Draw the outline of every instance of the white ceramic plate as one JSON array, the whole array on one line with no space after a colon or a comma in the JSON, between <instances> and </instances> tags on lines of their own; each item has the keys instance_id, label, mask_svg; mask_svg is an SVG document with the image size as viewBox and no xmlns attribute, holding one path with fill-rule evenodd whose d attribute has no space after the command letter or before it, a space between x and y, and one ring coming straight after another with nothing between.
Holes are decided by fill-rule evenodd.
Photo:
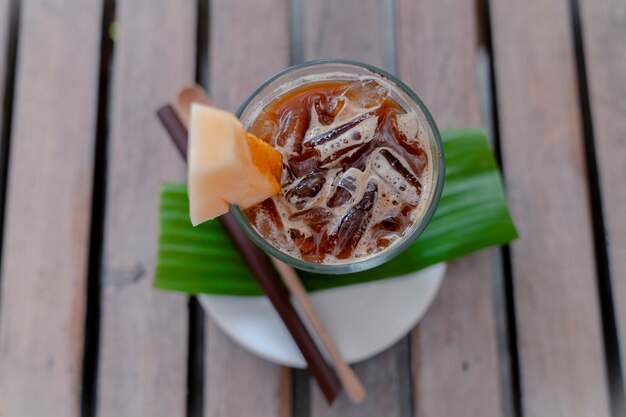
<instances>
[{"instance_id":1,"label":"white ceramic plate","mask_svg":"<svg viewBox=\"0 0 626 417\"><path fill-rule=\"evenodd\" d=\"M444 276L446 265L442 263L406 276L311 293L311 300L318 314L346 360L351 363L360 361L375 355L392 345L409 332L424 314L434 299ZM249 297L204 295L199 298L201 303L222 330L243 347L268 360L279 364L301 368L306 367L306 363L284 325L266 297Z\"/></svg>"}]
</instances>

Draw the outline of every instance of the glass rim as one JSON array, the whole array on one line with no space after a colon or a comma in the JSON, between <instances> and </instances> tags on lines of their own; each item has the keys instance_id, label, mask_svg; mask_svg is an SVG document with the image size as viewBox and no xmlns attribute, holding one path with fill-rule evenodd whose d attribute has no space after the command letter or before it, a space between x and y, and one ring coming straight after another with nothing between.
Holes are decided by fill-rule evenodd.
<instances>
[{"instance_id":1,"label":"glass rim","mask_svg":"<svg viewBox=\"0 0 626 417\"><path fill-rule=\"evenodd\" d=\"M306 261L283 252L268 242L254 229L241 209L236 205L231 204L230 209L240 225L251 240L264 251L270 255L298 269L316 273L334 275L358 272L376 267L392 259L401 253L418 238L430 222L439 203L443 188L445 173L445 165L442 139L436 123L430 112L418 95L409 88L406 84L390 73L372 65L352 60L338 59L319 59L305 62L286 68L269 77L250 93L236 111L236 115L239 119L244 111L259 93L263 91L269 84L283 76L300 69L327 64L335 64L358 67L379 75L389 80L397 86L415 102L425 116L433 137L428 139L434 141L436 152L432 160L437 163L436 178L432 185L432 198L425 210L417 225L397 243L377 254L347 263L328 264Z\"/></svg>"}]
</instances>

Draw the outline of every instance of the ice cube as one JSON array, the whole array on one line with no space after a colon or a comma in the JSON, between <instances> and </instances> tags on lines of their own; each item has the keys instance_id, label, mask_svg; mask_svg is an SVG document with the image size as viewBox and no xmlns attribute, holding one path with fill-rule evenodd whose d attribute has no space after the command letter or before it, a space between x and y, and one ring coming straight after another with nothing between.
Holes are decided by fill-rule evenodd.
<instances>
[{"instance_id":1,"label":"ice cube","mask_svg":"<svg viewBox=\"0 0 626 417\"><path fill-rule=\"evenodd\" d=\"M281 182L282 187L286 187L293 183L295 181L295 177L291 169L287 164L283 163L282 167Z\"/></svg>"},{"instance_id":2,"label":"ice cube","mask_svg":"<svg viewBox=\"0 0 626 417\"><path fill-rule=\"evenodd\" d=\"M389 90L379 82L373 79L365 79L351 83L344 95L348 100L349 103L362 108L373 109L379 107L389 94Z\"/></svg>"},{"instance_id":3,"label":"ice cube","mask_svg":"<svg viewBox=\"0 0 626 417\"><path fill-rule=\"evenodd\" d=\"M391 118L391 130L393 138L403 149L412 156L406 160L413 170L419 175L425 170L427 163L427 156L420 143L419 137L423 131L415 112L409 112L411 113L397 114Z\"/></svg>"},{"instance_id":4,"label":"ice cube","mask_svg":"<svg viewBox=\"0 0 626 417\"><path fill-rule=\"evenodd\" d=\"M271 198L270 198L245 210L245 213L251 223L260 233L264 237L269 240L273 240L276 242L280 242L285 239L282 232L283 228L283 224L274 202Z\"/></svg>"},{"instance_id":5,"label":"ice cube","mask_svg":"<svg viewBox=\"0 0 626 417\"><path fill-rule=\"evenodd\" d=\"M319 152L322 166L327 165L335 161L341 160L343 156L347 156L356 151L356 149L372 141L375 135L378 122L377 116L369 116L337 136L331 140L325 141L315 146L315 149Z\"/></svg>"},{"instance_id":6,"label":"ice cube","mask_svg":"<svg viewBox=\"0 0 626 417\"><path fill-rule=\"evenodd\" d=\"M320 233L324 226L325 226L331 221L334 216L333 212L325 208L317 206L310 209L293 214L289 218L289 220L294 221L300 221L304 223L313 230L318 233Z\"/></svg>"},{"instance_id":7,"label":"ice cube","mask_svg":"<svg viewBox=\"0 0 626 417\"><path fill-rule=\"evenodd\" d=\"M408 113L401 113L397 114L392 118L394 126L401 135L405 137L407 141L411 143L418 142L418 115L413 111Z\"/></svg>"},{"instance_id":8,"label":"ice cube","mask_svg":"<svg viewBox=\"0 0 626 417\"><path fill-rule=\"evenodd\" d=\"M313 236L309 235L308 236L299 230L294 228L289 228L289 235L291 239L298 248L300 252L301 257L306 260L312 260L316 259L315 255L316 251L316 245Z\"/></svg>"},{"instance_id":9,"label":"ice cube","mask_svg":"<svg viewBox=\"0 0 626 417\"><path fill-rule=\"evenodd\" d=\"M328 207L333 208L341 206L352 202L359 187L363 190L363 184L365 184L366 179L363 172L355 168L349 168L349 169L336 178L334 186L335 190L331 195L327 203Z\"/></svg>"},{"instance_id":10,"label":"ice cube","mask_svg":"<svg viewBox=\"0 0 626 417\"><path fill-rule=\"evenodd\" d=\"M344 99L337 97L329 97L323 94L312 94L308 99L308 108L310 108L312 117L311 125L317 124L319 123L314 123L314 119L322 125L328 125L332 123L344 104Z\"/></svg>"},{"instance_id":11,"label":"ice cube","mask_svg":"<svg viewBox=\"0 0 626 417\"><path fill-rule=\"evenodd\" d=\"M382 220L377 226L382 230L394 232L400 230L401 225L401 221L398 217L394 216L390 216Z\"/></svg>"},{"instance_id":12,"label":"ice cube","mask_svg":"<svg viewBox=\"0 0 626 417\"><path fill-rule=\"evenodd\" d=\"M367 112L354 115L354 116L347 120L336 120L337 123L332 125L327 129L323 130L324 129L309 130L306 134L303 144L306 147L311 148L323 144L336 138L340 135L356 126L367 118L372 116L372 113Z\"/></svg>"},{"instance_id":13,"label":"ice cube","mask_svg":"<svg viewBox=\"0 0 626 417\"><path fill-rule=\"evenodd\" d=\"M257 118L253 124L247 129L248 131L266 142L270 143L270 145L275 146L275 142L274 141L277 124L265 114L263 114Z\"/></svg>"},{"instance_id":14,"label":"ice cube","mask_svg":"<svg viewBox=\"0 0 626 417\"><path fill-rule=\"evenodd\" d=\"M294 186L285 193L285 198L299 210L303 209L311 199L315 197L320 192L326 181L325 173L321 171L314 171L303 178Z\"/></svg>"},{"instance_id":15,"label":"ice cube","mask_svg":"<svg viewBox=\"0 0 626 417\"><path fill-rule=\"evenodd\" d=\"M403 200L411 204L417 204L421 190L421 184L415 176L403 163L399 158L387 149L383 148L374 155L371 162L373 172L377 174L378 177L382 179L386 186L393 190L395 194Z\"/></svg>"},{"instance_id":16,"label":"ice cube","mask_svg":"<svg viewBox=\"0 0 626 417\"><path fill-rule=\"evenodd\" d=\"M314 149L307 149L299 155L289 158L288 162L289 166L293 172L296 176L301 177L310 173L314 171L319 168L320 164L320 156L318 151Z\"/></svg>"},{"instance_id":17,"label":"ice cube","mask_svg":"<svg viewBox=\"0 0 626 417\"><path fill-rule=\"evenodd\" d=\"M310 118L308 112L304 111L288 110L283 113L280 119L279 125L274 142L276 146L298 154L301 152L303 139L309 126Z\"/></svg>"},{"instance_id":18,"label":"ice cube","mask_svg":"<svg viewBox=\"0 0 626 417\"><path fill-rule=\"evenodd\" d=\"M394 156L391 152L383 148L380 152L381 154L394 169L403 176L405 180L409 182L412 186L418 190L418 193L421 189L421 184L414 174L409 171L398 158Z\"/></svg>"},{"instance_id":19,"label":"ice cube","mask_svg":"<svg viewBox=\"0 0 626 417\"><path fill-rule=\"evenodd\" d=\"M375 180L370 180L362 197L355 205L351 207L341 221L335 232L328 236L323 244L325 253L331 253L336 257L340 259L345 259L350 257L366 230L371 217L378 189L377 184Z\"/></svg>"},{"instance_id":20,"label":"ice cube","mask_svg":"<svg viewBox=\"0 0 626 417\"><path fill-rule=\"evenodd\" d=\"M353 151L342 157L340 161L344 166L350 166L361 171L365 171L370 154L376 149L376 139L364 145L357 148Z\"/></svg>"},{"instance_id":21,"label":"ice cube","mask_svg":"<svg viewBox=\"0 0 626 417\"><path fill-rule=\"evenodd\" d=\"M353 195L348 190L344 188L339 186L335 190L327 202L327 207L334 208L339 207L349 203Z\"/></svg>"},{"instance_id":22,"label":"ice cube","mask_svg":"<svg viewBox=\"0 0 626 417\"><path fill-rule=\"evenodd\" d=\"M337 185L342 187L353 193L357 190L360 181L362 181L364 176L362 172L357 169L353 168L349 168L349 169L339 176L337 181Z\"/></svg>"}]
</instances>

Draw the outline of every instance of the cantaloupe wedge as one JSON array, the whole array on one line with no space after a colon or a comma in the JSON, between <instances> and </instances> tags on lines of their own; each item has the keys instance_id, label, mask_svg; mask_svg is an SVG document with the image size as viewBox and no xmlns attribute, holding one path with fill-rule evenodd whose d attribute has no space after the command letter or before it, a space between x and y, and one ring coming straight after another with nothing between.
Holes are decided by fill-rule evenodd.
<instances>
[{"instance_id":1,"label":"cantaloupe wedge","mask_svg":"<svg viewBox=\"0 0 626 417\"><path fill-rule=\"evenodd\" d=\"M189 135L188 162L188 187L191 221L194 226L228 212L228 203L237 204L242 208L248 208L280 192L280 181L282 169L282 154L255 136L243 130L242 124L232 113L200 104L193 104L191 109Z\"/></svg>"}]
</instances>

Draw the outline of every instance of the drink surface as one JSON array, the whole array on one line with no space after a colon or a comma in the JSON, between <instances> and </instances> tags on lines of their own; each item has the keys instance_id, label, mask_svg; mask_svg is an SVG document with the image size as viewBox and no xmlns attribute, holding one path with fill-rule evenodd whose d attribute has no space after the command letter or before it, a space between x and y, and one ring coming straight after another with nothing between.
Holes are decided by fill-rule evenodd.
<instances>
[{"instance_id":1,"label":"drink surface","mask_svg":"<svg viewBox=\"0 0 626 417\"><path fill-rule=\"evenodd\" d=\"M415 112L406 110L393 97L393 86L372 77L353 80L313 81L286 91L263 109L247 129L280 151L283 156L282 190L279 194L245 210L245 214L258 233L279 250L306 261L329 264L340 264L362 259L380 253L401 240L416 222L422 212L424 187L428 186L429 161L424 130Z\"/></svg>"}]
</instances>

